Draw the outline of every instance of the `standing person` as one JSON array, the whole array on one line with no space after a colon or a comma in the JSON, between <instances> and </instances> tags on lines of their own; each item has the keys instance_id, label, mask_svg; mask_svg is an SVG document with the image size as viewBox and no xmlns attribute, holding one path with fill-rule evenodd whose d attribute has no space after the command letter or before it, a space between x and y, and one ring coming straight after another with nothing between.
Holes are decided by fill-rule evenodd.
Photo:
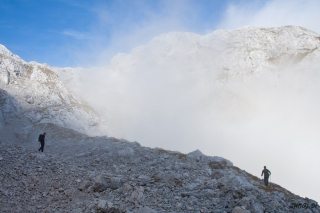
<instances>
[{"instance_id":1,"label":"standing person","mask_svg":"<svg viewBox=\"0 0 320 213\"><path fill-rule=\"evenodd\" d=\"M38 139L41 144L41 147L39 148L39 152L42 151L42 153L44 149L45 139L46 132L44 132L44 133L39 135L39 139Z\"/></svg>"},{"instance_id":2,"label":"standing person","mask_svg":"<svg viewBox=\"0 0 320 213\"><path fill-rule=\"evenodd\" d=\"M271 173L266 167L265 165L264 168L262 171L261 177L262 176L264 175L264 180L265 186L268 186L269 180L268 182L269 177L271 174Z\"/></svg>"}]
</instances>

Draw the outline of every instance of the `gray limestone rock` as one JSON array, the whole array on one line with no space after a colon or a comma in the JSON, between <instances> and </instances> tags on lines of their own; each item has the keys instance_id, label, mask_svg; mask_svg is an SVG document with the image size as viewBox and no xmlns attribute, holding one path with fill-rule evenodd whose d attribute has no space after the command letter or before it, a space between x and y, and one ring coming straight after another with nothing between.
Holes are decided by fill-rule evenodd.
<instances>
[{"instance_id":1,"label":"gray limestone rock","mask_svg":"<svg viewBox=\"0 0 320 213\"><path fill-rule=\"evenodd\" d=\"M111 202L107 200L98 199L97 201L96 199L96 203L94 209L95 209L97 213L120 213L125 212L117 208L115 208Z\"/></svg>"},{"instance_id":2,"label":"gray limestone rock","mask_svg":"<svg viewBox=\"0 0 320 213\"><path fill-rule=\"evenodd\" d=\"M135 211L133 212L135 213L156 213L158 212L154 210L151 208L147 207L143 207Z\"/></svg>"},{"instance_id":3,"label":"gray limestone rock","mask_svg":"<svg viewBox=\"0 0 320 213\"><path fill-rule=\"evenodd\" d=\"M132 148L128 147L126 147L122 149L117 152L118 156L121 157L133 157L135 153L135 152Z\"/></svg>"},{"instance_id":4,"label":"gray limestone rock","mask_svg":"<svg viewBox=\"0 0 320 213\"><path fill-rule=\"evenodd\" d=\"M189 158L197 160L204 160L207 156L203 154L200 150L198 150L198 149L194 151L187 154L187 158Z\"/></svg>"},{"instance_id":5,"label":"gray limestone rock","mask_svg":"<svg viewBox=\"0 0 320 213\"><path fill-rule=\"evenodd\" d=\"M249 210L244 209L246 208L242 208L238 206L235 208L234 209L232 212L233 213L251 213L251 211Z\"/></svg>"},{"instance_id":6,"label":"gray limestone rock","mask_svg":"<svg viewBox=\"0 0 320 213\"><path fill-rule=\"evenodd\" d=\"M294 208L293 204L298 205L308 205L310 211L313 204L312 212L316 213L320 211L319 205L311 199L303 199L274 184L271 188L264 187L262 181L255 181L255 177L235 167L226 165L222 168L214 169L209 167L210 159L205 157L194 160L190 157L181 157L168 151L158 149L156 150L124 142L98 139L97 141L90 139L96 148L89 150L93 154L79 157L70 154L61 156L59 152L38 154L35 150L25 149L2 142L0 144L0 155L3 159L0 163L2 169L0 175L0 201L1 211L5 213L12 212L12 208L34 212L58 212L85 212L91 213L120 212L175 212L179 213L188 212L215 212L219 213L228 212L240 213L257 212L303 212ZM125 148L126 144L135 152L133 157L120 157L117 153ZM82 144L78 146L74 143L70 145L76 153L86 153L89 149ZM211 174L207 172L209 168L212 172ZM115 151L110 155L110 150ZM104 149L107 145L108 151Z\"/></svg>"},{"instance_id":7,"label":"gray limestone rock","mask_svg":"<svg viewBox=\"0 0 320 213\"><path fill-rule=\"evenodd\" d=\"M93 187L93 191L97 192L101 192L109 188L114 190L119 188L123 185L124 181L122 177L120 176L103 176L99 175L99 177L98 175L94 181Z\"/></svg>"},{"instance_id":8,"label":"gray limestone rock","mask_svg":"<svg viewBox=\"0 0 320 213\"><path fill-rule=\"evenodd\" d=\"M176 185L175 176L173 174L161 172L159 172L155 173L152 177L156 182L165 183L163 184L172 185Z\"/></svg>"}]
</instances>

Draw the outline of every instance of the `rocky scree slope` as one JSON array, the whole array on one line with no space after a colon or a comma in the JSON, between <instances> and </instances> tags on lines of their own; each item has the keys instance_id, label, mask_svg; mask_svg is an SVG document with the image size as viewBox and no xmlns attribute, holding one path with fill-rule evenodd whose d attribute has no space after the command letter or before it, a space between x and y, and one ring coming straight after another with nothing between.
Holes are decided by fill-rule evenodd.
<instances>
[{"instance_id":1,"label":"rocky scree slope","mask_svg":"<svg viewBox=\"0 0 320 213\"><path fill-rule=\"evenodd\" d=\"M153 149L141 146L136 142L129 142L122 139L103 137L89 137L75 132L75 136L91 142L85 144L73 141L65 144L64 154L59 153L50 144L46 147L44 153L39 153L33 149L17 146L1 141L0 146L0 206L1 212L44 212L48 213L59 212L81 213L79 212L106 213L130 212L141 213L172 212L212 212L216 213L229 212L235 213L290 212L304 212L315 213L320 212L320 208L316 201L306 198L302 198L273 183L269 187L265 187L262 180L236 167L229 161L220 157L211 157L203 155L199 150L186 154L164 150L159 148ZM76 150L76 152L68 152L68 150Z\"/></svg>"},{"instance_id":2,"label":"rocky scree slope","mask_svg":"<svg viewBox=\"0 0 320 213\"><path fill-rule=\"evenodd\" d=\"M34 62L27 63L9 51L2 45L0 45L0 102L1 106L0 111L0 133L2 138L6 138L13 142L22 138L27 141L30 134L36 131L33 127L40 124L54 124L60 126L90 135L104 135L108 133L108 128L105 122L101 120L95 111L83 101L68 90L59 77L50 66L41 64Z\"/></svg>"}]
</instances>

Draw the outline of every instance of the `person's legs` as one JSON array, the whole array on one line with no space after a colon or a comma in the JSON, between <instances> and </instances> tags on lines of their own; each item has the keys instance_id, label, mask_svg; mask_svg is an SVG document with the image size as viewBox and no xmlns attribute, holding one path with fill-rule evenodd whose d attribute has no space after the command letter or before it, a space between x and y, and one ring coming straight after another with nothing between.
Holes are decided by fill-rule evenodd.
<instances>
[{"instance_id":1,"label":"person's legs","mask_svg":"<svg viewBox=\"0 0 320 213\"><path fill-rule=\"evenodd\" d=\"M268 177L265 177L264 180L265 186L268 186Z\"/></svg>"},{"instance_id":2,"label":"person's legs","mask_svg":"<svg viewBox=\"0 0 320 213\"><path fill-rule=\"evenodd\" d=\"M44 142L39 142L41 143L41 147L39 148L39 152L42 151L43 153L44 147Z\"/></svg>"}]
</instances>

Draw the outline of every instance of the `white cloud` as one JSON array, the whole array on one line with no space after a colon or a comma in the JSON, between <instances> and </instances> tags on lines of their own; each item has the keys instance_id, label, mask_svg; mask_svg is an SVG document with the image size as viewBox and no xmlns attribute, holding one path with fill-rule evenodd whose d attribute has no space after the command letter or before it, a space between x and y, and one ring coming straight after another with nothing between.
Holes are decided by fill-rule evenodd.
<instances>
[{"instance_id":1,"label":"white cloud","mask_svg":"<svg viewBox=\"0 0 320 213\"><path fill-rule=\"evenodd\" d=\"M242 0L240 4L230 3L220 24L219 23L218 28L225 29L234 29L243 26L275 27L291 25L301 26L310 30L320 33L320 24L319 26L320 14L319 12L320 8L320 1L316 0L272 0L264 2L260 1L256 1L249 3Z\"/></svg>"}]
</instances>

